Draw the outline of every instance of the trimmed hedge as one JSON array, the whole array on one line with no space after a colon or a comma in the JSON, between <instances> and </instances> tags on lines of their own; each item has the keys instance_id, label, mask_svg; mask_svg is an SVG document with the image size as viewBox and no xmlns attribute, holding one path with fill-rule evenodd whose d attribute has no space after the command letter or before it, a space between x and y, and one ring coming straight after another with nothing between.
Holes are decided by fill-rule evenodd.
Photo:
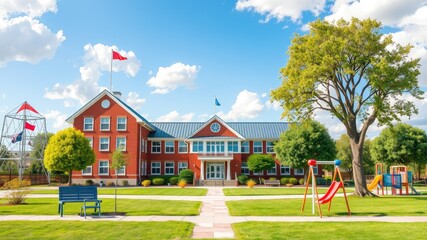
<instances>
[{"instance_id":1,"label":"trimmed hedge","mask_svg":"<svg viewBox=\"0 0 427 240\"><path fill-rule=\"evenodd\" d=\"M159 178L154 178L152 182L154 186L155 185L163 185L165 182L166 181L162 178L161 178L157 177Z\"/></svg>"},{"instance_id":2,"label":"trimmed hedge","mask_svg":"<svg viewBox=\"0 0 427 240\"><path fill-rule=\"evenodd\" d=\"M149 177L149 181L150 179L151 181L154 185L153 180L156 178L160 178L164 179L164 183L162 184L165 184L170 183L170 179L175 177L179 177L176 175L153 175Z\"/></svg>"},{"instance_id":3,"label":"trimmed hedge","mask_svg":"<svg viewBox=\"0 0 427 240\"><path fill-rule=\"evenodd\" d=\"M193 182L194 172L192 170L188 169L185 169L181 171L179 175L179 182L181 179L185 179L188 185L189 184L193 184Z\"/></svg>"}]
</instances>

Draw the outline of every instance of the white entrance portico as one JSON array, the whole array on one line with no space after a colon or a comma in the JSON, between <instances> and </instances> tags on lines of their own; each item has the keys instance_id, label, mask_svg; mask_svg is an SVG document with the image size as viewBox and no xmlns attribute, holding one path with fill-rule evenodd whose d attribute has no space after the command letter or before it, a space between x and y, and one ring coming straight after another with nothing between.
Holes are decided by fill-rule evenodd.
<instances>
[{"instance_id":1,"label":"white entrance portico","mask_svg":"<svg viewBox=\"0 0 427 240\"><path fill-rule=\"evenodd\" d=\"M210 153L199 153L198 158L201 164L201 169L200 180L231 180L231 166L230 162L234 159L232 153L220 153L222 154L214 153L216 154ZM206 173L205 171L206 168Z\"/></svg>"}]
</instances>

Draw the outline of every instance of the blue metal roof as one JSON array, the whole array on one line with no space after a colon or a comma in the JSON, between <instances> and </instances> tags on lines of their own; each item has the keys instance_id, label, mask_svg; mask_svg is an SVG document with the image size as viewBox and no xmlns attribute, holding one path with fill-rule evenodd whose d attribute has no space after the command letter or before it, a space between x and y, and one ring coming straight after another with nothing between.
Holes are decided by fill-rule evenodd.
<instances>
[{"instance_id":1,"label":"blue metal roof","mask_svg":"<svg viewBox=\"0 0 427 240\"><path fill-rule=\"evenodd\" d=\"M280 136L280 134L288 129L288 122L228 122L226 124L242 136L247 139L278 139ZM150 122L155 127L155 131L150 133L149 138L175 138L184 139L192 134L207 122Z\"/></svg>"}]
</instances>

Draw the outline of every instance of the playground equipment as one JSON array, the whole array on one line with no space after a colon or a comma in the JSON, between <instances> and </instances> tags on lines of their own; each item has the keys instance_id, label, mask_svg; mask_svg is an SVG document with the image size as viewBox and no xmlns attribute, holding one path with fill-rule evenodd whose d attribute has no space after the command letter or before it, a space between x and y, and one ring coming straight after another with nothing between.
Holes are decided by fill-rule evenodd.
<instances>
[{"instance_id":1,"label":"playground equipment","mask_svg":"<svg viewBox=\"0 0 427 240\"><path fill-rule=\"evenodd\" d=\"M341 165L341 160L329 161L317 161L312 159L308 161L309 168L310 167L306 185L305 190L301 211L303 212L305 206L310 177L311 177L312 187L312 214L315 214L315 202L317 202L318 211L321 218L322 217L322 213L321 209L320 204L324 204L329 203L328 207L328 211L330 211L332 200L339 188L342 188L347 208L348 215L352 215L351 214L346 194L343 180L339 168L340 163ZM332 182L327 191L321 198L319 198L315 175L313 169L317 164L330 165L334 165L334 172ZM339 176L339 182L334 180Z\"/></svg>"},{"instance_id":2,"label":"playground equipment","mask_svg":"<svg viewBox=\"0 0 427 240\"><path fill-rule=\"evenodd\" d=\"M416 194L420 194L416 190L412 185L412 172L407 170L407 166L390 166L390 174L383 174L383 169L381 163L377 163L375 166L376 170L376 175L373 181L367 186L369 191L374 190L377 186L377 193L379 196L379 188L383 189L382 190L382 195L384 195L384 186L386 189L386 194L388 194L388 187L390 187L393 195L397 194L397 189L399 189L399 194L402 195L402 188L405 187L406 195L410 194L409 193L409 188L411 188L412 192Z\"/></svg>"},{"instance_id":3,"label":"playground equipment","mask_svg":"<svg viewBox=\"0 0 427 240\"><path fill-rule=\"evenodd\" d=\"M376 175L374 179L367 187L370 192L376 188L377 188L377 195L379 195L379 189L380 187L382 191L382 195L384 195L384 191L383 176L383 168L381 163L377 163L375 166L375 171Z\"/></svg>"},{"instance_id":4,"label":"playground equipment","mask_svg":"<svg viewBox=\"0 0 427 240\"><path fill-rule=\"evenodd\" d=\"M31 105L25 102L23 104L17 107L7 114L5 115L0 138L0 167L8 161L13 161L17 164L19 177L21 181L23 177L24 169L29 166L29 162L35 160L41 161L43 166L43 162L44 150L47 143L46 119L39 113ZM41 144L37 147L33 148L33 144L36 137L38 138L37 144ZM50 179L47 172L43 167L49 183ZM34 148L40 151L38 152L34 152Z\"/></svg>"}]
</instances>

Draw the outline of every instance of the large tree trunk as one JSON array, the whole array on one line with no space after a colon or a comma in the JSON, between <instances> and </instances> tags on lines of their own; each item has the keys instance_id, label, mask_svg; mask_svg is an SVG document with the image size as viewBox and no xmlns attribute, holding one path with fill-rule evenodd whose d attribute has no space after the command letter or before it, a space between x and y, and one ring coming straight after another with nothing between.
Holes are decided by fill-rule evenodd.
<instances>
[{"instance_id":1,"label":"large tree trunk","mask_svg":"<svg viewBox=\"0 0 427 240\"><path fill-rule=\"evenodd\" d=\"M350 143L352 151L353 161L352 159L353 167L353 176L355 187L355 194L359 196L363 197L367 195L369 196L373 196L373 195L367 188L366 178L363 161L363 141L357 143L354 139L350 138Z\"/></svg>"}]
</instances>

